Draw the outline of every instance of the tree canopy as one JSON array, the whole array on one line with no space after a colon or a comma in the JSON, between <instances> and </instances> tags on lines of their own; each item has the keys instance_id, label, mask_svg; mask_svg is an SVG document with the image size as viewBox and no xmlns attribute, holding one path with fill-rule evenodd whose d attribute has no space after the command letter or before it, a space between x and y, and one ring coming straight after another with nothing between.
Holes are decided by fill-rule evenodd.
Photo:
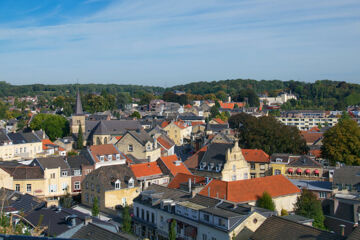
<instances>
[{"instance_id":1,"label":"tree canopy","mask_svg":"<svg viewBox=\"0 0 360 240\"><path fill-rule=\"evenodd\" d=\"M272 211L275 211L276 207L274 201L273 201L271 196L268 192L264 192L261 197L258 198L256 204L256 206L263 208L268 209Z\"/></svg>"},{"instance_id":2,"label":"tree canopy","mask_svg":"<svg viewBox=\"0 0 360 240\"><path fill-rule=\"evenodd\" d=\"M360 128L357 123L345 115L339 120L338 124L328 130L324 133L323 144L321 149L322 157L328 159L333 166L337 162L344 163L347 165L360 165Z\"/></svg>"},{"instance_id":3,"label":"tree canopy","mask_svg":"<svg viewBox=\"0 0 360 240\"><path fill-rule=\"evenodd\" d=\"M48 114L44 114L40 113L40 114L35 115L30 124L31 129L36 130L40 130L40 129L44 130L49 137L52 141L56 140L58 138L62 138L68 135L70 130L69 127L69 123L66 118L60 115Z\"/></svg>"},{"instance_id":4,"label":"tree canopy","mask_svg":"<svg viewBox=\"0 0 360 240\"><path fill-rule=\"evenodd\" d=\"M324 217L322 208L320 200L317 199L316 195L312 192L306 189L303 189L301 195L297 198L297 202L295 204L295 213L302 216L309 218L314 219L313 226L317 228L324 229L325 229L324 223L325 217Z\"/></svg>"},{"instance_id":5,"label":"tree canopy","mask_svg":"<svg viewBox=\"0 0 360 240\"><path fill-rule=\"evenodd\" d=\"M245 113L239 113L241 114L234 115L229 118L229 123L230 127L238 130L239 143L242 148L257 149L261 149L270 155L274 153L285 153L302 154L307 153L308 149L305 141L301 136L299 130L293 126L286 126L273 117L271 116L264 116L257 118Z\"/></svg>"}]
</instances>

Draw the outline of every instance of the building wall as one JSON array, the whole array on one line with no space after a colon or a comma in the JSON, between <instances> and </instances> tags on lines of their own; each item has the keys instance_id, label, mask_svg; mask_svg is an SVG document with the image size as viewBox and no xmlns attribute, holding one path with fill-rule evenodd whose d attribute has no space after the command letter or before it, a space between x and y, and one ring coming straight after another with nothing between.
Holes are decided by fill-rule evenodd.
<instances>
[{"instance_id":1,"label":"building wall","mask_svg":"<svg viewBox=\"0 0 360 240\"><path fill-rule=\"evenodd\" d=\"M339 119L335 117L331 118L324 117L314 118L294 117L277 117L278 120L284 124L288 126L295 126L300 130L308 130L314 127L317 127L319 123L320 124L324 127L326 123L331 127L336 125Z\"/></svg>"},{"instance_id":2,"label":"building wall","mask_svg":"<svg viewBox=\"0 0 360 240\"><path fill-rule=\"evenodd\" d=\"M294 211L294 206L297 200L297 197L300 196L300 192L296 194L287 195L283 196L275 197L272 198L275 204L277 213L280 215L281 214L281 210L284 209L290 212ZM250 202L247 203L254 206L256 205L256 201L252 201Z\"/></svg>"},{"instance_id":3,"label":"building wall","mask_svg":"<svg viewBox=\"0 0 360 240\"><path fill-rule=\"evenodd\" d=\"M250 174L252 176L250 177L255 176L255 178L271 175L270 169L270 165L269 163L265 163L249 162L250 168ZM251 168L252 165L256 168L254 169Z\"/></svg>"},{"instance_id":4,"label":"building wall","mask_svg":"<svg viewBox=\"0 0 360 240\"><path fill-rule=\"evenodd\" d=\"M19 180L14 180L13 182L13 186L12 186L15 191L17 183L20 187L20 192L25 194L25 193L36 196L40 198L44 198L45 196L45 190L44 192L45 186L45 179L23 179ZM27 185L30 184L31 186L31 191L28 192L27 189Z\"/></svg>"},{"instance_id":5,"label":"building wall","mask_svg":"<svg viewBox=\"0 0 360 240\"><path fill-rule=\"evenodd\" d=\"M14 144L0 146L0 159L5 161L24 158L27 159L31 159L36 158L38 154L42 153L42 141L34 143Z\"/></svg>"},{"instance_id":6,"label":"building wall","mask_svg":"<svg viewBox=\"0 0 360 240\"><path fill-rule=\"evenodd\" d=\"M105 192L105 199L104 206L107 208L115 208L116 205L120 205L123 203L123 199L126 199L126 204L128 205L132 205L133 203L133 199L139 195L140 194L140 190L139 187L135 187L133 188L128 188L117 190L110 190Z\"/></svg>"},{"instance_id":7,"label":"building wall","mask_svg":"<svg viewBox=\"0 0 360 240\"><path fill-rule=\"evenodd\" d=\"M95 145L108 144L111 139L111 136L109 135L93 135L93 140L92 140L93 145ZM98 143L99 141L100 143L100 144Z\"/></svg>"},{"instance_id":8,"label":"building wall","mask_svg":"<svg viewBox=\"0 0 360 240\"><path fill-rule=\"evenodd\" d=\"M92 165L83 165L81 171L81 175L79 176L71 176L71 189L73 194L77 194L81 192L81 184L84 179L88 173L89 174L93 169L94 171L94 166ZM75 190L75 182L80 182L80 188L79 190Z\"/></svg>"},{"instance_id":9,"label":"building wall","mask_svg":"<svg viewBox=\"0 0 360 240\"><path fill-rule=\"evenodd\" d=\"M71 185L71 177L69 172L67 176L61 176L61 170L59 166L58 168L50 169L45 169L44 172L45 183L44 188L45 197L56 197L66 195L67 192L71 193L72 192ZM56 184L56 188L53 189L57 191L50 192L50 185L55 186ZM52 178L52 174L56 174L54 178ZM67 189L62 190L64 189L62 188L66 186L67 186Z\"/></svg>"},{"instance_id":10,"label":"building wall","mask_svg":"<svg viewBox=\"0 0 360 240\"><path fill-rule=\"evenodd\" d=\"M83 115L78 115L80 116L74 115L71 118L71 133L76 134L78 133L80 124L81 124L83 134L84 132L85 134L85 116Z\"/></svg>"},{"instance_id":11,"label":"building wall","mask_svg":"<svg viewBox=\"0 0 360 240\"><path fill-rule=\"evenodd\" d=\"M224 166L221 175L222 175L221 180L226 181L232 181L239 180L250 179L250 172L248 163L246 162L239 146L236 144L230 151L230 148L226 154L226 158L227 160Z\"/></svg>"},{"instance_id":12,"label":"building wall","mask_svg":"<svg viewBox=\"0 0 360 240\"><path fill-rule=\"evenodd\" d=\"M15 189L13 184L13 177L8 173L2 169L0 169L0 188L2 187L7 188L13 190Z\"/></svg>"},{"instance_id":13,"label":"building wall","mask_svg":"<svg viewBox=\"0 0 360 240\"><path fill-rule=\"evenodd\" d=\"M189 137L190 137L191 133L192 127L189 126L189 127L182 129L173 123L171 123L164 128L164 129L167 133L168 137L178 146L180 146L183 144L184 138Z\"/></svg>"}]
</instances>

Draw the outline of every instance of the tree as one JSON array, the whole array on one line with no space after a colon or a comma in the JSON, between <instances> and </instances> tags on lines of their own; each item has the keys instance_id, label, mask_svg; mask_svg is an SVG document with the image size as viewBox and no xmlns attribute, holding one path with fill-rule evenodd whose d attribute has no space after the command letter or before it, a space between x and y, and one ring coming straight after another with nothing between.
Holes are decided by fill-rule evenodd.
<instances>
[{"instance_id":1,"label":"tree","mask_svg":"<svg viewBox=\"0 0 360 240\"><path fill-rule=\"evenodd\" d=\"M83 136L82 126L80 122L78 133L77 143L77 147L78 149L82 149L83 147L83 141L84 143Z\"/></svg>"},{"instance_id":2,"label":"tree","mask_svg":"<svg viewBox=\"0 0 360 240\"><path fill-rule=\"evenodd\" d=\"M56 140L57 138L61 138L68 135L70 130L69 125L69 123L65 117L59 115L53 114L41 114L41 113L36 115L33 119L30 124L31 129L36 130L38 130L43 129L52 141Z\"/></svg>"},{"instance_id":3,"label":"tree","mask_svg":"<svg viewBox=\"0 0 360 240\"><path fill-rule=\"evenodd\" d=\"M337 125L329 129L324 133L323 144L321 151L322 157L328 159L333 166L338 162L344 163L347 165L360 165L360 151L359 153L360 145L360 128L354 120L345 118L340 120Z\"/></svg>"},{"instance_id":4,"label":"tree","mask_svg":"<svg viewBox=\"0 0 360 240\"><path fill-rule=\"evenodd\" d=\"M302 216L309 218L314 219L313 226L317 228L324 229L325 229L324 222L325 217L324 217L320 200L317 199L316 195L312 192L306 189L303 189L301 195L297 198L297 202L295 204L295 213Z\"/></svg>"},{"instance_id":5,"label":"tree","mask_svg":"<svg viewBox=\"0 0 360 240\"><path fill-rule=\"evenodd\" d=\"M282 209L281 212L281 216L287 216L288 215L288 211L286 209Z\"/></svg>"},{"instance_id":6,"label":"tree","mask_svg":"<svg viewBox=\"0 0 360 240\"><path fill-rule=\"evenodd\" d=\"M271 211L275 211L275 204L272 199L271 195L267 192L264 192L261 197L259 197L256 203L256 206L259 207L271 210Z\"/></svg>"},{"instance_id":7,"label":"tree","mask_svg":"<svg viewBox=\"0 0 360 240\"><path fill-rule=\"evenodd\" d=\"M169 233L169 237L168 235L169 240L175 240L176 238L176 221L174 218L171 223Z\"/></svg>"},{"instance_id":8,"label":"tree","mask_svg":"<svg viewBox=\"0 0 360 240\"><path fill-rule=\"evenodd\" d=\"M92 211L92 216L96 216L95 217L99 215L99 204L98 199L95 195L93 202Z\"/></svg>"},{"instance_id":9,"label":"tree","mask_svg":"<svg viewBox=\"0 0 360 240\"><path fill-rule=\"evenodd\" d=\"M66 193L66 195L60 198L60 202L62 207L67 208L71 208L73 203L73 201L72 197L69 192L67 188Z\"/></svg>"},{"instance_id":10,"label":"tree","mask_svg":"<svg viewBox=\"0 0 360 240\"><path fill-rule=\"evenodd\" d=\"M258 107L260 103L259 98L254 90L253 90L249 88L247 89L242 89L235 98L236 101L246 102L248 103L250 107Z\"/></svg>"},{"instance_id":11,"label":"tree","mask_svg":"<svg viewBox=\"0 0 360 240\"><path fill-rule=\"evenodd\" d=\"M238 130L239 141L240 147L250 149L261 149L265 152L270 155L274 153L282 153L303 154L307 152L308 148L305 141L300 134L299 130L294 126L287 126L278 121L277 119L272 116L264 116L257 118L245 113L241 113L236 115L231 116L228 121L231 128Z\"/></svg>"},{"instance_id":12,"label":"tree","mask_svg":"<svg viewBox=\"0 0 360 240\"><path fill-rule=\"evenodd\" d=\"M123 210L122 218L123 218L122 230L125 232L130 233L131 231L131 217L129 212L129 208L128 205L126 205Z\"/></svg>"},{"instance_id":13,"label":"tree","mask_svg":"<svg viewBox=\"0 0 360 240\"><path fill-rule=\"evenodd\" d=\"M141 117L140 113L138 111L134 111L130 116L130 117L140 119Z\"/></svg>"}]
</instances>

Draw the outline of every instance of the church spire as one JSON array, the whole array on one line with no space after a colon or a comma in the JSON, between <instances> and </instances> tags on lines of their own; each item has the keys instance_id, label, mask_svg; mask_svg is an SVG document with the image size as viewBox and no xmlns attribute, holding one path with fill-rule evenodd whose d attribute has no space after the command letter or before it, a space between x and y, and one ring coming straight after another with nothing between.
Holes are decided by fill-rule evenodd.
<instances>
[{"instance_id":1,"label":"church spire","mask_svg":"<svg viewBox=\"0 0 360 240\"><path fill-rule=\"evenodd\" d=\"M80 93L78 89L77 94L76 105L75 110L75 114L78 115L83 115L83 110L81 100Z\"/></svg>"}]
</instances>

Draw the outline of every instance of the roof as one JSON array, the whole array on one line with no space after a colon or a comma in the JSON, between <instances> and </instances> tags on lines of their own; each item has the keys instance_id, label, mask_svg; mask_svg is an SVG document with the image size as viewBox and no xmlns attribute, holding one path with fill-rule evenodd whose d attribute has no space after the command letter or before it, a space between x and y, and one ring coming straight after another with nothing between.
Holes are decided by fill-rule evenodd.
<instances>
[{"instance_id":1,"label":"roof","mask_svg":"<svg viewBox=\"0 0 360 240\"><path fill-rule=\"evenodd\" d=\"M332 192L332 183L327 181L312 181L296 179L289 179L293 184L300 188L305 188L309 190L316 191L323 191Z\"/></svg>"},{"instance_id":2,"label":"roof","mask_svg":"<svg viewBox=\"0 0 360 240\"><path fill-rule=\"evenodd\" d=\"M154 162L153 162L137 164L130 165L130 167L136 178L149 177L149 176L162 175L162 172L156 161Z\"/></svg>"},{"instance_id":3,"label":"roof","mask_svg":"<svg viewBox=\"0 0 360 240\"><path fill-rule=\"evenodd\" d=\"M270 163L270 159L269 155L264 152L263 150L259 149L241 149L244 157L247 162L255 162L266 163Z\"/></svg>"},{"instance_id":4,"label":"roof","mask_svg":"<svg viewBox=\"0 0 360 240\"><path fill-rule=\"evenodd\" d=\"M175 144L171 139L164 135L162 135L158 137L157 140L159 144L163 147L168 150L174 146Z\"/></svg>"},{"instance_id":5,"label":"roof","mask_svg":"<svg viewBox=\"0 0 360 240\"><path fill-rule=\"evenodd\" d=\"M184 183L188 183L189 179L191 179L191 182L194 184L201 184L205 185L206 181L205 177L182 173L178 173L167 186L169 188L176 188L176 189L180 188L180 184Z\"/></svg>"},{"instance_id":6,"label":"roof","mask_svg":"<svg viewBox=\"0 0 360 240\"><path fill-rule=\"evenodd\" d=\"M172 122L172 123L181 129L185 129L187 126L184 122L180 121L176 121Z\"/></svg>"},{"instance_id":7,"label":"roof","mask_svg":"<svg viewBox=\"0 0 360 240\"><path fill-rule=\"evenodd\" d=\"M355 185L360 184L360 166L342 166L344 167L337 168L335 169L333 178L333 182L335 183L348 184Z\"/></svg>"},{"instance_id":8,"label":"roof","mask_svg":"<svg viewBox=\"0 0 360 240\"><path fill-rule=\"evenodd\" d=\"M235 145L234 144L222 143L211 143L210 145L209 143L207 150L204 155L200 162L213 163L214 163L216 167L217 164L224 164L226 161L226 153L227 149L231 148Z\"/></svg>"},{"instance_id":9,"label":"roof","mask_svg":"<svg viewBox=\"0 0 360 240\"><path fill-rule=\"evenodd\" d=\"M299 167L321 167L321 164L312 159L311 157L306 155L303 155L298 158L292 161L288 164L288 166Z\"/></svg>"},{"instance_id":10,"label":"roof","mask_svg":"<svg viewBox=\"0 0 360 240\"><path fill-rule=\"evenodd\" d=\"M313 219L312 219L302 216L294 214L290 214L290 215L281 216L282 218L293 221L299 223L306 223L311 222L311 223L315 220Z\"/></svg>"},{"instance_id":11,"label":"roof","mask_svg":"<svg viewBox=\"0 0 360 240\"><path fill-rule=\"evenodd\" d=\"M191 172L189 171L181 160L178 159L176 155L172 155L168 156L160 157L161 161L165 164L166 168L170 171L173 176L176 176L176 174L181 173L191 174Z\"/></svg>"},{"instance_id":12,"label":"roof","mask_svg":"<svg viewBox=\"0 0 360 240\"><path fill-rule=\"evenodd\" d=\"M206 129L208 131L219 132L223 130L228 128L229 127L228 124L207 124Z\"/></svg>"},{"instance_id":13,"label":"roof","mask_svg":"<svg viewBox=\"0 0 360 240\"><path fill-rule=\"evenodd\" d=\"M92 165L88 158L86 156L82 155L78 155L74 156L69 156L66 158L67 162L70 167L70 168L75 169L82 169L80 168L84 165Z\"/></svg>"},{"instance_id":14,"label":"roof","mask_svg":"<svg viewBox=\"0 0 360 240\"><path fill-rule=\"evenodd\" d=\"M50 146L55 147L56 145L57 147L57 145L53 143L50 139L45 139L41 140L42 142L42 149L45 150L50 149L49 145Z\"/></svg>"},{"instance_id":15,"label":"roof","mask_svg":"<svg viewBox=\"0 0 360 240\"><path fill-rule=\"evenodd\" d=\"M234 105L237 104L239 108L244 107L245 105L245 103L243 102L231 102L225 103L221 101L219 101L220 107L226 109L232 109L236 106Z\"/></svg>"},{"instance_id":16,"label":"roof","mask_svg":"<svg viewBox=\"0 0 360 240\"><path fill-rule=\"evenodd\" d=\"M204 125L206 124L202 121L195 121L191 122L191 124L193 127L199 125Z\"/></svg>"},{"instance_id":17,"label":"roof","mask_svg":"<svg viewBox=\"0 0 360 240\"><path fill-rule=\"evenodd\" d=\"M168 121L163 121L165 122L162 122L160 126L162 127L160 128L164 128L170 123Z\"/></svg>"},{"instance_id":18,"label":"roof","mask_svg":"<svg viewBox=\"0 0 360 240\"><path fill-rule=\"evenodd\" d=\"M0 200L0 204L2 205L5 212L20 211L27 213L35 209L45 206L46 202L36 197L29 194L22 194L13 190L10 190L5 188L1 188L0 191L0 196L2 196Z\"/></svg>"},{"instance_id":19,"label":"roof","mask_svg":"<svg viewBox=\"0 0 360 240\"><path fill-rule=\"evenodd\" d=\"M104 156L120 154L120 155L123 159L125 157L121 156L120 151L112 144L104 144L100 145L93 145L88 148L89 151L93 158L95 162L100 162L99 156ZM104 160L107 161L106 157Z\"/></svg>"},{"instance_id":20,"label":"roof","mask_svg":"<svg viewBox=\"0 0 360 240\"><path fill-rule=\"evenodd\" d=\"M301 134L305 140L307 144L312 144L316 142L318 140L323 137L323 133L317 132L312 132L306 131L308 132L301 132Z\"/></svg>"},{"instance_id":21,"label":"roof","mask_svg":"<svg viewBox=\"0 0 360 240\"><path fill-rule=\"evenodd\" d=\"M360 238L360 227L356 227L353 231L347 238L347 240L359 240Z\"/></svg>"},{"instance_id":22,"label":"roof","mask_svg":"<svg viewBox=\"0 0 360 240\"><path fill-rule=\"evenodd\" d=\"M8 133L8 137L10 138L14 145L15 144L30 143L41 142L41 140L32 132L28 132L26 133L22 132L18 132L16 133Z\"/></svg>"},{"instance_id":23,"label":"roof","mask_svg":"<svg viewBox=\"0 0 360 240\"><path fill-rule=\"evenodd\" d=\"M294 240L339 240L344 239L344 238L336 234L329 232L320 230L316 228L292 221L276 216L271 217L266 219L264 223L258 228L250 238L252 240L277 240L281 239Z\"/></svg>"},{"instance_id":24,"label":"roof","mask_svg":"<svg viewBox=\"0 0 360 240\"><path fill-rule=\"evenodd\" d=\"M129 134L138 141L141 145L146 146L144 145L148 142L153 142L153 138L151 137L150 136L145 130L139 130L141 129L134 131L129 131L125 134Z\"/></svg>"},{"instance_id":25,"label":"roof","mask_svg":"<svg viewBox=\"0 0 360 240\"><path fill-rule=\"evenodd\" d=\"M126 188L127 188L128 184L128 180L131 178L135 179L136 178L134 174L131 170L130 167L125 164L121 165L119 165L103 166L93 171L87 175L83 181L84 182L86 182L88 178L92 177L96 178L102 189L107 190L113 190L115 189L115 185L114 185L116 180L120 180L121 188L121 189ZM138 181L134 181L134 186L138 186L139 185Z\"/></svg>"},{"instance_id":26,"label":"roof","mask_svg":"<svg viewBox=\"0 0 360 240\"><path fill-rule=\"evenodd\" d=\"M142 127L138 120L104 120L100 121L86 120L85 125L85 131L84 133L86 137L90 136L91 134L95 134L95 129L97 132L96 134L103 134L107 133L109 135L123 135L126 131L139 129L143 128ZM99 123L101 122L101 128L99 124ZM100 129L96 130L98 126Z\"/></svg>"},{"instance_id":27,"label":"roof","mask_svg":"<svg viewBox=\"0 0 360 240\"><path fill-rule=\"evenodd\" d=\"M287 195L296 194L300 193L300 189L290 182L287 178L282 175L277 175L271 176L251 179L227 182L215 179L214 179L208 183L205 188L202 189L199 194L206 196L208 196L208 191L210 191L210 197L220 198L228 200L234 202L247 202L256 201L265 191L269 193L273 198L282 196Z\"/></svg>"},{"instance_id":28,"label":"roof","mask_svg":"<svg viewBox=\"0 0 360 240\"><path fill-rule=\"evenodd\" d=\"M219 124L225 124L225 121L221 120L223 119L217 118L212 119Z\"/></svg>"},{"instance_id":29,"label":"roof","mask_svg":"<svg viewBox=\"0 0 360 240\"><path fill-rule=\"evenodd\" d=\"M12 176L14 180L33 179L40 179L44 178L44 174L41 168L37 166L32 166L34 167L28 166L1 166L1 168Z\"/></svg>"},{"instance_id":30,"label":"roof","mask_svg":"<svg viewBox=\"0 0 360 240\"><path fill-rule=\"evenodd\" d=\"M186 160L185 159L184 163L188 168L193 169L197 168L201 159L202 159L204 155L207 150L207 146L205 146L203 147L191 156Z\"/></svg>"},{"instance_id":31,"label":"roof","mask_svg":"<svg viewBox=\"0 0 360 240\"><path fill-rule=\"evenodd\" d=\"M77 96L75 110L75 114L78 115L83 115L83 110L81 100L80 93L78 89L77 94Z\"/></svg>"},{"instance_id":32,"label":"roof","mask_svg":"<svg viewBox=\"0 0 360 240\"><path fill-rule=\"evenodd\" d=\"M82 226L75 234L70 237L78 239L100 240L120 240L137 239L131 235L126 234L122 233L122 236L121 234L112 232L97 225L92 223L89 223L89 224Z\"/></svg>"},{"instance_id":33,"label":"roof","mask_svg":"<svg viewBox=\"0 0 360 240\"><path fill-rule=\"evenodd\" d=\"M109 135L110 133L107 127L104 122L104 121L101 120L96 126L94 130L94 133L92 134L97 135Z\"/></svg>"},{"instance_id":34,"label":"roof","mask_svg":"<svg viewBox=\"0 0 360 240\"><path fill-rule=\"evenodd\" d=\"M65 158L66 157L60 156L56 156L58 157L54 157L38 158L34 159L31 165L34 166L36 165L33 163L37 161L40 165L40 166L44 171L46 168L51 169L52 169L60 167L63 170L68 169L71 167L66 163Z\"/></svg>"}]
</instances>

